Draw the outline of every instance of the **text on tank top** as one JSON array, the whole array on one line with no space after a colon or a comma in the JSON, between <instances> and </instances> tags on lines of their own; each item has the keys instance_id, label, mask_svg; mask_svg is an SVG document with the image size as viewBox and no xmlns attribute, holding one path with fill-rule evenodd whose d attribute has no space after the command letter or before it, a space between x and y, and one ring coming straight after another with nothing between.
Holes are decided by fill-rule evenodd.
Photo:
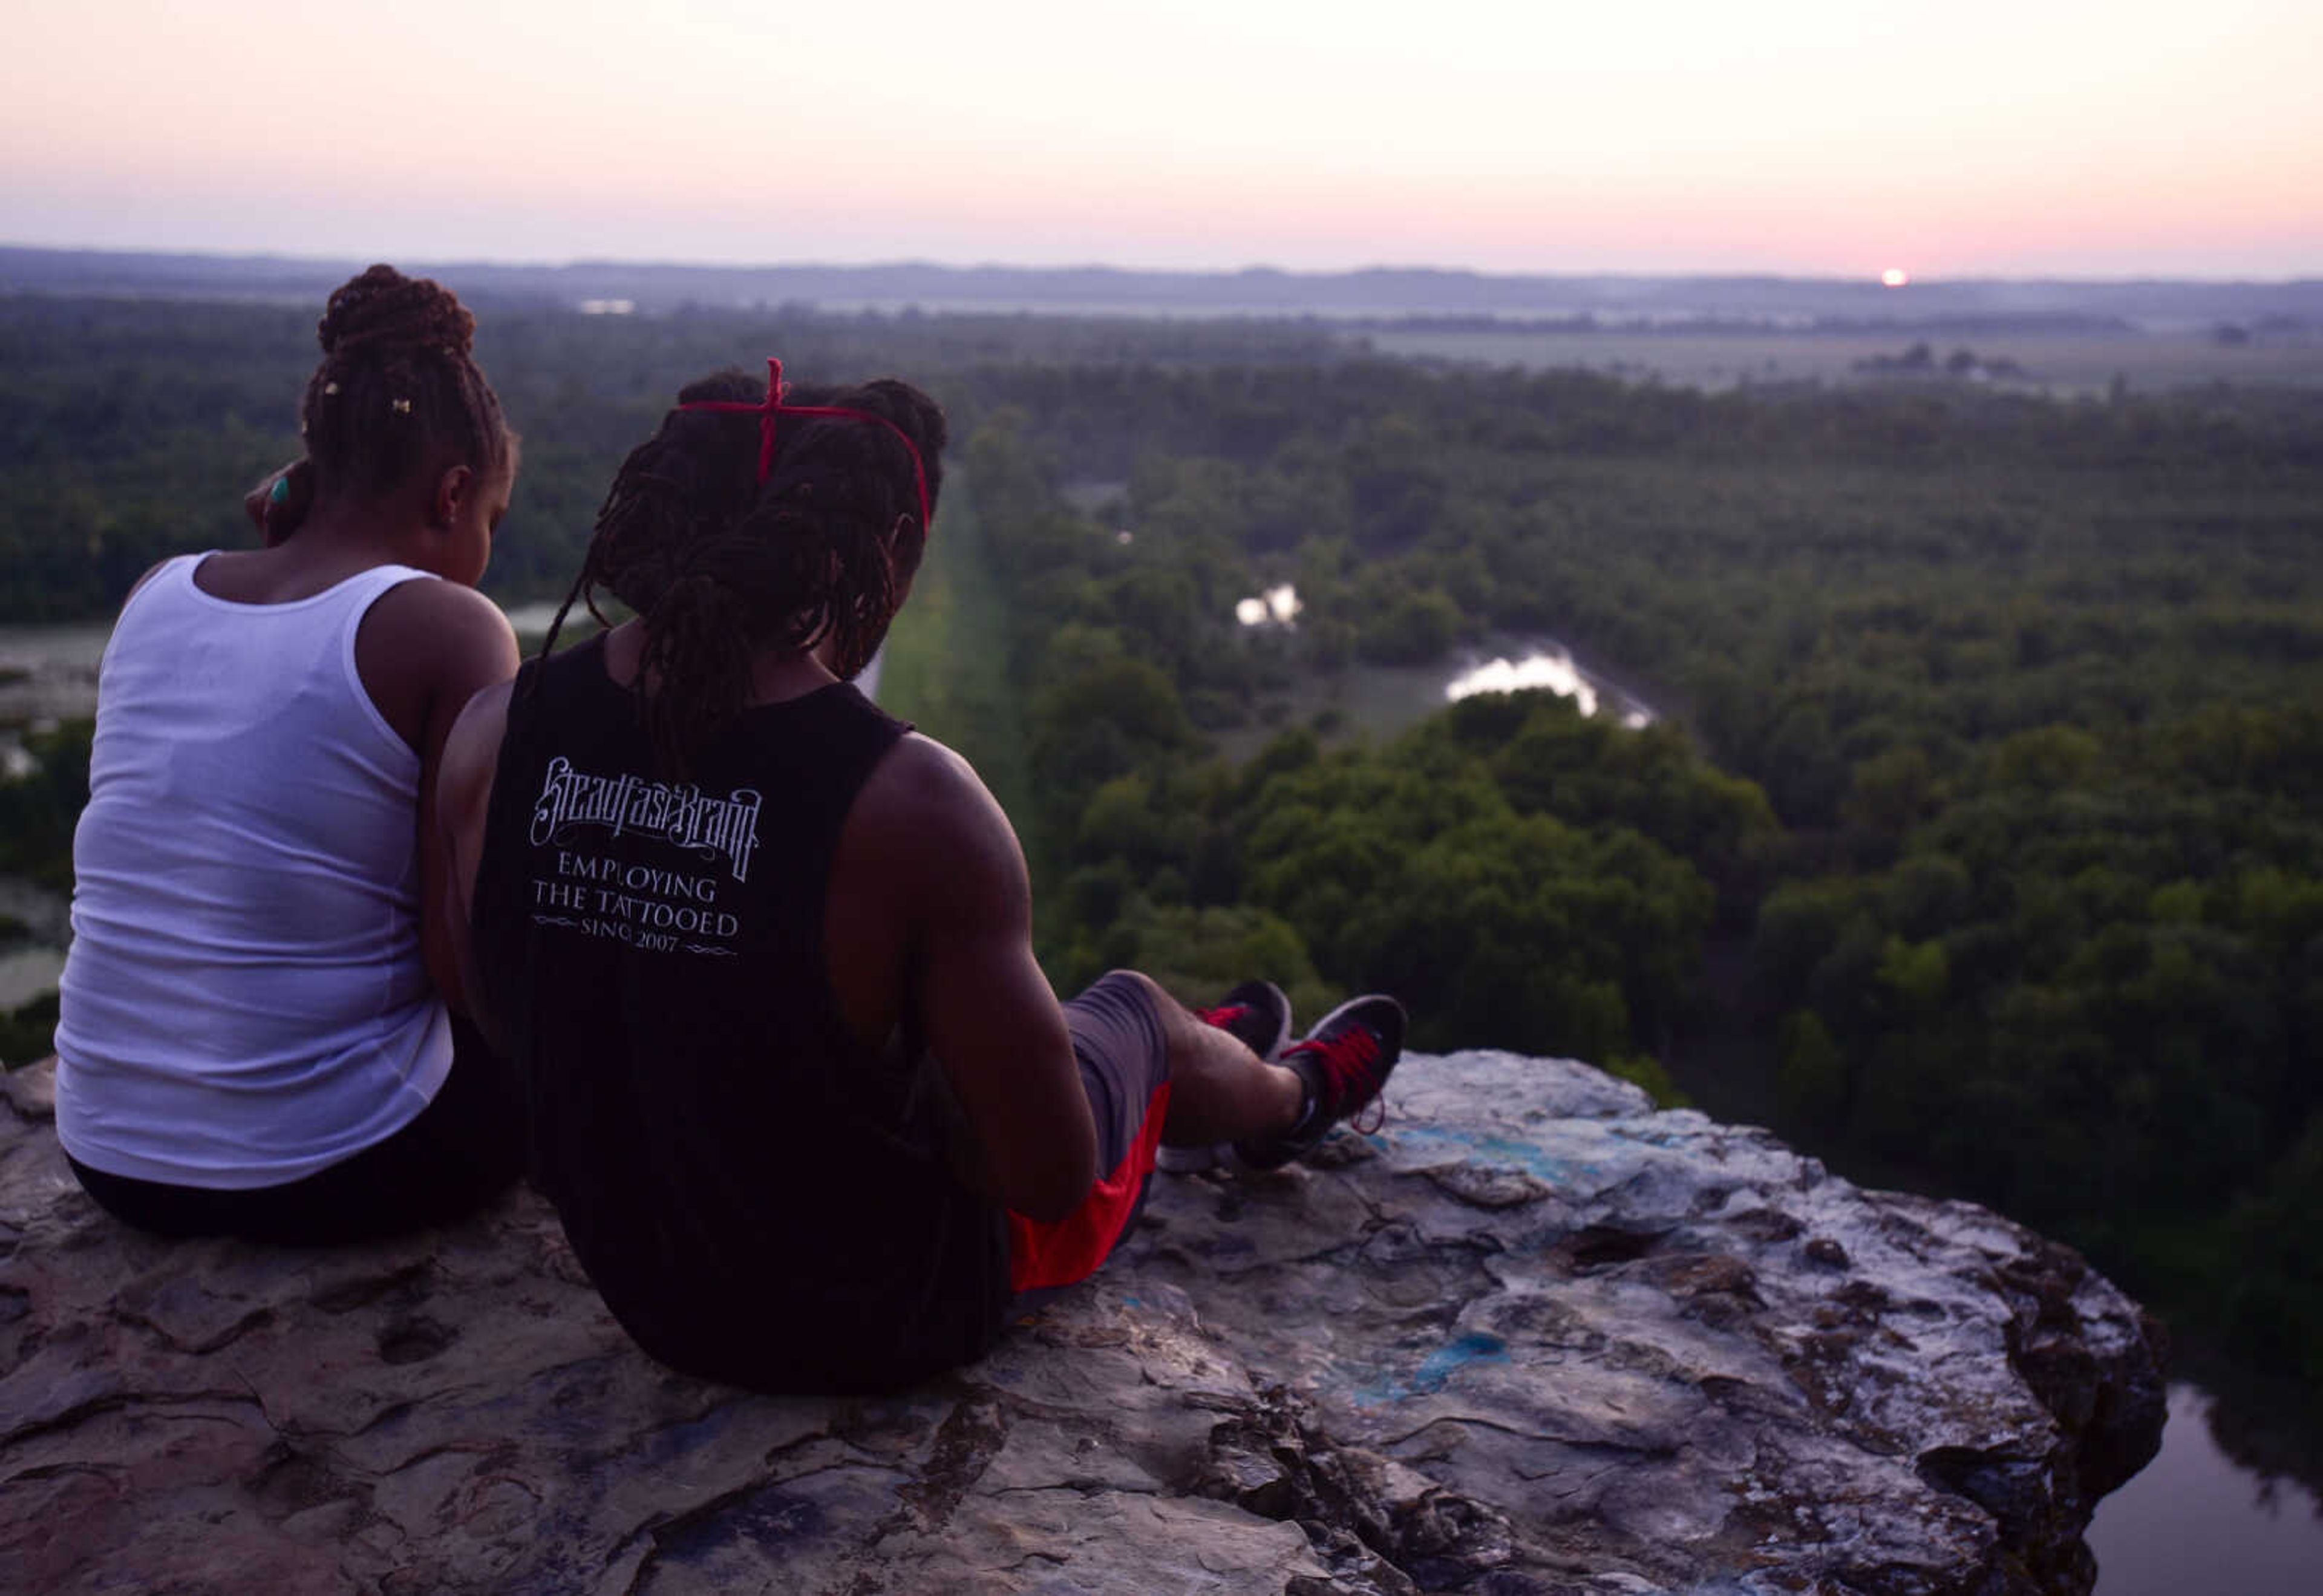
<instances>
[{"instance_id":1,"label":"text on tank top","mask_svg":"<svg viewBox=\"0 0 2323 1596\"><path fill-rule=\"evenodd\" d=\"M631 692L606 674L601 638L523 671L511 695L472 913L485 985L528 1086L536 1180L556 1206L576 1253L620 1320L649 1352L689 1372L794 1390L879 1389L978 1355L995 1331L1006 1289L1005 1236L999 1212L953 1178L923 1055L874 1056L849 1031L828 977L822 927L832 864L851 804L880 759L907 730L847 684L747 710L675 779L658 771Z\"/></svg>"}]
</instances>

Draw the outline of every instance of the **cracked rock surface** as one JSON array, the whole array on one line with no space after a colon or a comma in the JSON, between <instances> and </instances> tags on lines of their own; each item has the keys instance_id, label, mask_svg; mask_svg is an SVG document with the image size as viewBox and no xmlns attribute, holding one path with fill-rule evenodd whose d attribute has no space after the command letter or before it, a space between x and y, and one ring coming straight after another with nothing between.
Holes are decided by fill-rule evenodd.
<instances>
[{"instance_id":1,"label":"cracked rock surface","mask_svg":"<svg viewBox=\"0 0 2323 1596\"><path fill-rule=\"evenodd\" d=\"M1253 1592L1345 1596L1819 1592L1859 1596L2087 1592L2095 1569L2080 1538L2094 1504L2153 1455L2164 1415L2156 1335L2137 1307L2069 1251L1973 1206L1859 1189L1761 1133L1650 1107L1636 1089L1573 1062L1474 1051L1406 1060L1381 1135L1336 1137L1311 1165L1273 1174L1161 1177L1143 1225L1102 1275L1018 1329L984 1362L888 1400L769 1399L672 1375L633 1349L587 1288L544 1203L524 1192L474 1221L395 1243L326 1252L154 1241L124 1230L79 1194L54 1142L44 1066L5 1077L0 1146L0 1585L27 1591L591 1593Z\"/></svg>"}]
</instances>

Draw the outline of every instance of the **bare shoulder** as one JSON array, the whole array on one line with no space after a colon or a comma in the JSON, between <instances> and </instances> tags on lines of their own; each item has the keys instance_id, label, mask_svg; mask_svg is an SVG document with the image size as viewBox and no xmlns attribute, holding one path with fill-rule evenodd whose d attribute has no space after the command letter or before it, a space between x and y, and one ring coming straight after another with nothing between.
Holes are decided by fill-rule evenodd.
<instances>
[{"instance_id":1,"label":"bare shoulder","mask_svg":"<svg viewBox=\"0 0 2323 1596\"><path fill-rule=\"evenodd\" d=\"M413 580L402 582L380 597L370 614L399 637L408 634L418 639L456 647L464 644L496 646L502 644L513 654L516 645L513 626L497 604L479 592L448 580Z\"/></svg>"},{"instance_id":2,"label":"bare shoulder","mask_svg":"<svg viewBox=\"0 0 2323 1596\"><path fill-rule=\"evenodd\" d=\"M1006 818L968 760L941 743L915 732L905 735L875 768L858 797L857 805L885 822L957 833L995 823L1006 828Z\"/></svg>"},{"instance_id":3,"label":"bare shoulder","mask_svg":"<svg viewBox=\"0 0 2323 1596\"><path fill-rule=\"evenodd\" d=\"M355 638L355 659L362 681L378 710L403 739L427 761L436 758L454 720L473 693L513 676L519 660L513 628L496 605L474 591L436 579L402 582L380 596L365 612Z\"/></svg>"},{"instance_id":4,"label":"bare shoulder","mask_svg":"<svg viewBox=\"0 0 2323 1596\"><path fill-rule=\"evenodd\" d=\"M517 668L519 651L513 627L496 604L478 592L442 579L404 581L377 599L365 618L358 645L368 668L374 662L393 678L430 684L428 690L447 693L454 709L482 685L506 680Z\"/></svg>"},{"instance_id":5,"label":"bare shoulder","mask_svg":"<svg viewBox=\"0 0 2323 1596\"><path fill-rule=\"evenodd\" d=\"M1026 874L1021 847L1006 816L966 757L932 738L912 732L900 740L874 770L858 796L849 826L894 862L907 862L924 878L972 890L998 884L1020 891Z\"/></svg>"}]
</instances>

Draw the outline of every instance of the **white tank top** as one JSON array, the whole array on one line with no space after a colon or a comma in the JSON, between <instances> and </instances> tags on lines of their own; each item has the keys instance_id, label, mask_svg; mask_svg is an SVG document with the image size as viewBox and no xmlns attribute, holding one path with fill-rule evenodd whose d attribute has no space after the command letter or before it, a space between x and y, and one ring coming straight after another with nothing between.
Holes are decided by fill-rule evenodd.
<instances>
[{"instance_id":1,"label":"white tank top","mask_svg":"<svg viewBox=\"0 0 2323 1596\"><path fill-rule=\"evenodd\" d=\"M234 603L201 592L192 578L203 555L170 560L126 603L103 658L87 804L75 835L71 945L60 983L56 1124L67 1152L112 1175L209 1188L252 1188L296 1181L382 1140L415 1118L444 1082L453 1054L448 1018L421 961L416 809L420 759L380 714L358 675L354 639L365 611L389 588L428 573L398 564L372 568L306 600L277 604Z\"/></svg>"}]
</instances>

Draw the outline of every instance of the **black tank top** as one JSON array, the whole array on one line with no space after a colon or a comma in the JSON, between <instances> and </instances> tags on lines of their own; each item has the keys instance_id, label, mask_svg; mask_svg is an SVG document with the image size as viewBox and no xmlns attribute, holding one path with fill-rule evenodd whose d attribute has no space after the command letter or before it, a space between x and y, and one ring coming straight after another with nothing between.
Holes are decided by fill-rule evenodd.
<instances>
[{"instance_id":1,"label":"black tank top","mask_svg":"<svg viewBox=\"0 0 2323 1596\"><path fill-rule=\"evenodd\" d=\"M519 673L495 777L473 913L482 976L528 1086L534 1180L556 1206L577 1257L620 1323L647 1352L683 1371L777 1392L887 1390L980 1355L1000 1325L1007 1289L1005 1220L950 1174L943 1113L923 1050L906 1045L870 1053L845 1026L828 977L823 928L828 882L841 827L871 769L907 730L845 683L745 711L676 784L660 780L630 693L605 674L601 639Z\"/></svg>"}]
</instances>

